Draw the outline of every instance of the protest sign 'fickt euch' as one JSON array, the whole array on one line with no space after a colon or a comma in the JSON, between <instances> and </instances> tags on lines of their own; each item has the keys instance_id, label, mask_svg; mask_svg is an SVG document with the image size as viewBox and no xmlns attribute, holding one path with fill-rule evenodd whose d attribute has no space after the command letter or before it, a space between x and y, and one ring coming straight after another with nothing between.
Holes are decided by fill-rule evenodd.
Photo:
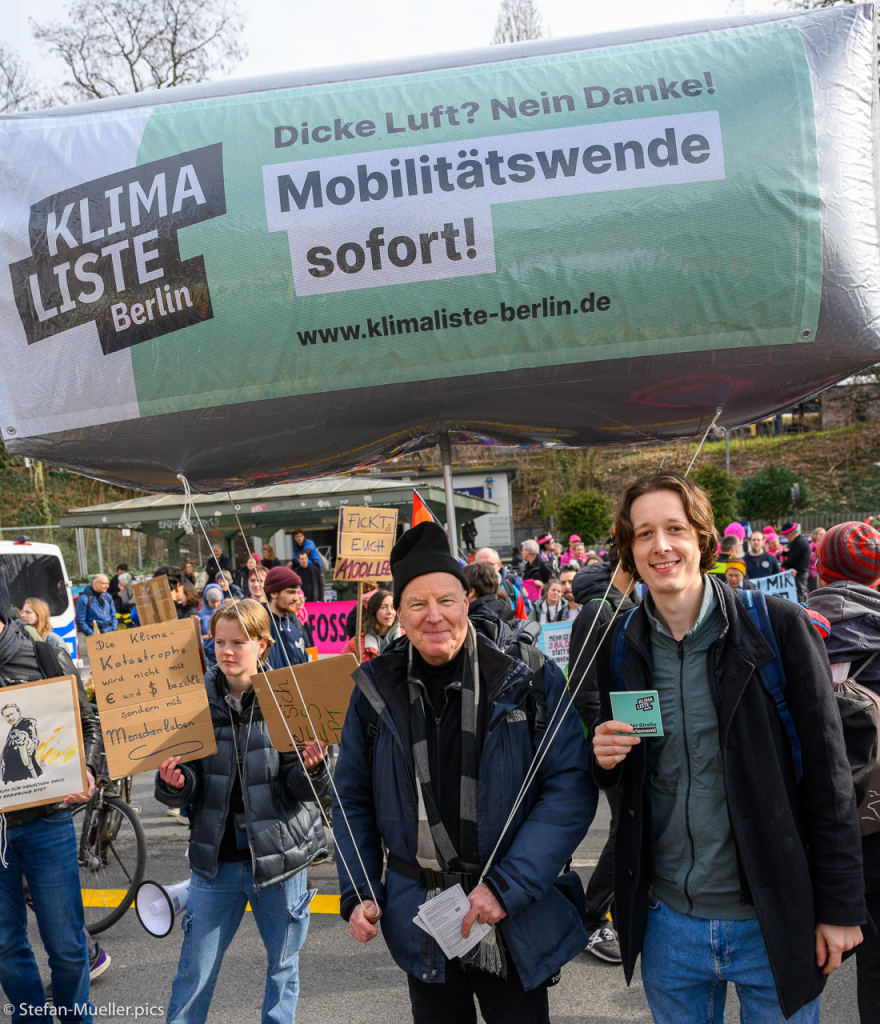
<instances>
[{"instance_id":1,"label":"protest sign 'fickt euch'","mask_svg":"<svg viewBox=\"0 0 880 1024\"><path fill-rule=\"evenodd\" d=\"M201 666L199 636L193 620L187 619L87 637L87 641L110 776L115 778L155 769L166 759L173 756L189 761L217 752Z\"/></svg>"},{"instance_id":2,"label":"protest sign 'fickt euch'","mask_svg":"<svg viewBox=\"0 0 880 1024\"><path fill-rule=\"evenodd\" d=\"M391 578L389 557L396 538L397 510L366 507L342 507L339 513L338 552L334 579L357 582L386 580Z\"/></svg>"}]
</instances>

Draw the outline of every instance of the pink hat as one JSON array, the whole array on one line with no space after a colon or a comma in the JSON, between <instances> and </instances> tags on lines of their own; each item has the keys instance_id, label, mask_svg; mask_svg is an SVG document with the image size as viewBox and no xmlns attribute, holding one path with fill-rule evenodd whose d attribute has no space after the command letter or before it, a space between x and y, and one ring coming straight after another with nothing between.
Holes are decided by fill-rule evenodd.
<instances>
[{"instance_id":1,"label":"pink hat","mask_svg":"<svg viewBox=\"0 0 880 1024\"><path fill-rule=\"evenodd\" d=\"M541 545L548 543L553 540L552 534L547 534L538 538L537 541L538 544Z\"/></svg>"},{"instance_id":2,"label":"pink hat","mask_svg":"<svg viewBox=\"0 0 880 1024\"><path fill-rule=\"evenodd\" d=\"M581 539L578 535L574 534L569 537L569 545L573 545L573 544L581 542Z\"/></svg>"},{"instance_id":3,"label":"pink hat","mask_svg":"<svg viewBox=\"0 0 880 1024\"><path fill-rule=\"evenodd\" d=\"M774 535L775 537L776 533L775 528L771 525L768 525L763 528L763 532L765 536Z\"/></svg>"},{"instance_id":4,"label":"pink hat","mask_svg":"<svg viewBox=\"0 0 880 1024\"><path fill-rule=\"evenodd\" d=\"M737 522L731 522L724 530L724 535L728 536L732 535L737 537L741 540L745 538L745 530L741 523Z\"/></svg>"}]
</instances>

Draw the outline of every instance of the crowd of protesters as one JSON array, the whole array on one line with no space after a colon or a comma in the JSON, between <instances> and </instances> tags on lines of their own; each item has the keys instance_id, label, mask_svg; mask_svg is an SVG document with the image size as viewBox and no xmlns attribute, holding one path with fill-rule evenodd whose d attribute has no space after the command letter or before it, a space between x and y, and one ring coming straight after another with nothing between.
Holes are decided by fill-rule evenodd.
<instances>
[{"instance_id":1,"label":"crowd of protesters","mask_svg":"<svg viewBox=\"0 0 880 1024\"><path fill-rule=\"evenodd\" d=\"M630 486L620 499L613 535L592 546L572 534L565 548L546 532L520 542L507 562L467 531L465 565L451 556L442 527L428 522L404 533L391 553L392 580L365 589L362 607L350 615L348 650L362 661L340 745L336 801L351 817L335 838L350 868L340 871L341 909L354 939L369 943L382 929L391 954L407 976L414 1021L472 1019L475 999L487 1020L547 1024L547 990L577 951L620 966L630 983L638 957L648 1003L657 1024L719 1019L726 983L735 982L745 1020L814 1024L826 978L855 950L860 1024L880 1018L880 817L857 803L831 683L880 688L880 520L837 525L805 535L795 519L757 529L733 521L717 536L707 495L678 474L661 472ZM160 565L179 619L196 618L208 667L206 682L218 753L188 764L169 758L156 775L156 798L191 825L192 896L168 1020L205 1021L223 956L251 902L267 953L263 1021L293 1020L299 991L297 955L309 928L305 869L329 853L319 809L330 801L326 744L283 755L273 749L249 679L259 670L304 664L315 647L303 605L323 596L323 563L315 545L299 532L292 561L283 563L269 544L236 569L218 545L205 564ZM33 597L14 610L0 588L0 684L33 678L43 661L27 652L54 638L46 604ZM73 902L65 919L63 956L46 934L57 1007L72 1005L111 960L85 933ZM450 960L412 921L420 903L458 881L469 900L461 935L482 924L489 931L463 959ZM129 567L120 563L113 578L98 573L76 601L76 626L87 636L138 620ZM12 907L47 812L39 808L5 823L18 879L4 860L0 878ZM594 818L597 784L610 806L610 830L585 890L566 864ZM36 979L10 966L24 937L17 910L1 933L0 981L12 1003L40 1000ZM614 714L612 696L623 689L656 696L665 729L649 739ZM748 617L746 601L762 580L788 574L797 600L766 597L767 627ZM516 818L505 819L547 726L559 712L562 724ZM535 643L543 627L571 624L567 681ZM770 699L761 667L774 658L784 682L787 720ZM75 850L61 856L74 903ZM95 738L94 714L80 699L84 734ZM42 899L37 872L37 917L60 910Z\"/></svg>"}]
</instances>

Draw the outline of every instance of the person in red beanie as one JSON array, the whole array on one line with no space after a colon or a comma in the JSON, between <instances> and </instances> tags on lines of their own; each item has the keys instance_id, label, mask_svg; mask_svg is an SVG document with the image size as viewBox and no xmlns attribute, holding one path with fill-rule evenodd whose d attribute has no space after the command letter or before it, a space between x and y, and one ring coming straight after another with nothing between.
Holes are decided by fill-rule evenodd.
<instances>
[{"instance_id":1,"label":"person in red beanie","mask_svg":"<svg viewBox=\"0 0 880 1024\"><path fill-rule=\"evenodd\" d=\"M298 596L302 581L297 574L285 566L276 566L269 571L262 584L270 617L272 638L275 642L269 652L266 666L273 669L297 665L307 661L306 644L297 614Z\"/></svg>"},{"instance_id":2,"label":"person in red beanie","mask_svg":"<svg viewBox=\"0 0 880 1024\"><path fill-rule=\"evenodd\" d=\"M808 598L808 612L819 612L830 624L830 634L825 641L834 680L843 680L856 674L860 684L880 693L880 657L867 661L880 651L880 597L876 589L880 581L880 533L872 526L857 522L847 522L831 528L821 541L817 555L817 573L818 587ZM856 951L858 1004L861 1024L875 1024L880 1018L880 937L868 935ZM880 832L862 837L866 903L874 923L880 926Z\"/></svg>"}]
</instances>

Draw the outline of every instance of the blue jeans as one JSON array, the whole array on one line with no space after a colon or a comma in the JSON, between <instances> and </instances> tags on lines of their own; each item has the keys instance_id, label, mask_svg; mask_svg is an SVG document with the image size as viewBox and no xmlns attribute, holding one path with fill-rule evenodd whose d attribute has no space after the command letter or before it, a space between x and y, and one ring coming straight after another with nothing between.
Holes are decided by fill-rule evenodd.
<instances>
[{"instance_id":1,"label":"blue jeans","mask_svg":"<svg viewBox=\"0 0 880 1024\"><path fill-rule=\"evenodd\" d=\"M90 978L77 856L77 843L70 810L64 810L7 830L6 866L0 866L0 981L8 1003L13 1006L11 1021L47 1020L46 995L33 952L27 937L27 912L22 876L26 879L41 938L48 956L55 1007L52 1019L91 1024L93 1009L89 1003Z\"/></svg>"},{"instance_id":2,"label":"blue jeans","mask_svg":"<svg viewBox=\"0 0 880 1024\"><path fill-rule=\"evenodd\" d=\"M648 923L642 950L642 980L652 1014L657 1024L722 1024L726 1019L724 1013L728 982L734 983L741 1006L741 1021L751 1024L785 1024L758 920L734 921L700 919L680 914L652 896L649 903ZM819 1001L818 997L789 1018L789 1024L819 1024Z\"/></svg>"},{"instance_id":3,"label":"blue jeans","mask_svg":"<svg viewBox=\"0 0 880 1024\"><path fill-rule=\"evenodd\" d=\"M298 954L305 940L308 928L310 899L315 894L306 890L306 869L282 883L254 893L251 862L219 862L217 877L212 881L192 871L187 907L182 922L184 939L167 1013L168 1024L203 1024L207 1016L223 957L239 926L249 900L268 958L268 963L261 1020L265 1024L293 1024L299 989Z\"/></svg>"}]
</instances>

